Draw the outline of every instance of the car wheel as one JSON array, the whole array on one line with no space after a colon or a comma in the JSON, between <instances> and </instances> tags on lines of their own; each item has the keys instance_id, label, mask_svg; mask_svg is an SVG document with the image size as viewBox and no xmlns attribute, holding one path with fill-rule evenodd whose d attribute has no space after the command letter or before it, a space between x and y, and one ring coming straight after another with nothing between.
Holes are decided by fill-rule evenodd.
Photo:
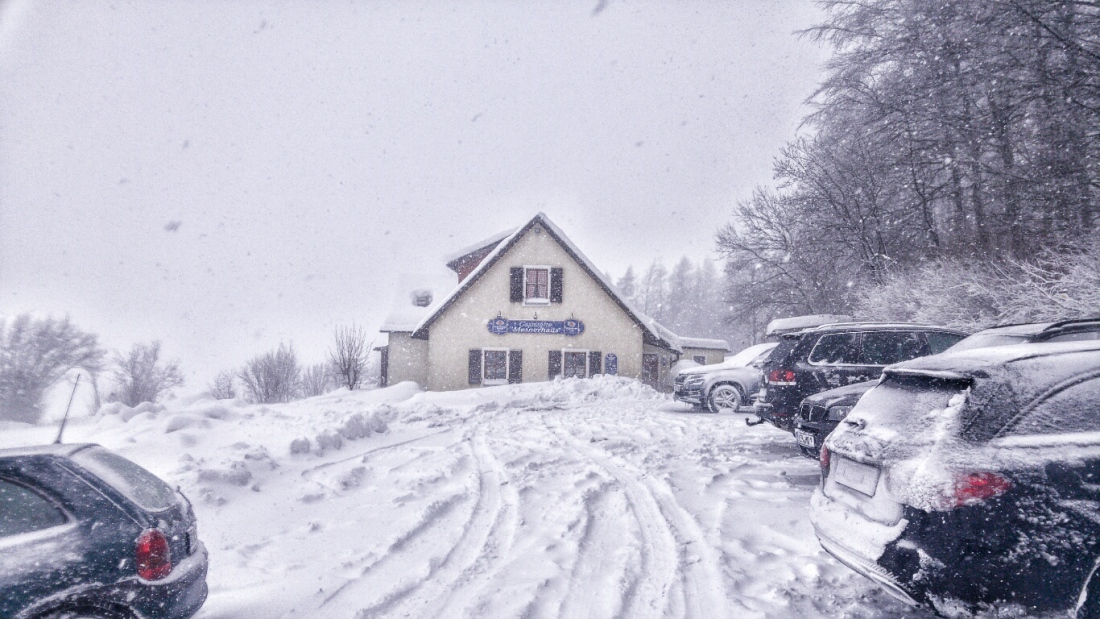
<instances>
[{"instance_id":1,"label":"car wheel","mask_svg":"<svg viewBox=\"0 0 1100 619\"><path fill-rule=\"evenodd\" d=\"M727 383L725 384L720 384L711 389L708 398L708 404L709 410L713 413L728 413L737 412L742 405L744 399L740 389L737 385Z\"/></svg>"}]
</instances>

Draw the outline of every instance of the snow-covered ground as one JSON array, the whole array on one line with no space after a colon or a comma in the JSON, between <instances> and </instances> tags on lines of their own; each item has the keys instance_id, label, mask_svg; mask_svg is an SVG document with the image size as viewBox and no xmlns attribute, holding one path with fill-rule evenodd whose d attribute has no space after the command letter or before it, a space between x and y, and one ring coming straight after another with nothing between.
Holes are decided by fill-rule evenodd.
<instances>
[{"instance_id":1,"label":"snow-covered ground","mask_svg":"<svg viewBox=\"0 0 1100 619\"><path fill-rule=\"evenodd\" d=\"M695 617L926 617L893 600L821 551L807 517L809 498L819 478L817 463L800 456L790 435L766 426L746 427L743 414L718 416L694 411L631 380L599 377L428 394L407 383L376 391L335 393L285 405L249 405L240 401L177 401L133 410L114 405L69 425L66 442L95 441L119 452L181 487L194 504L201 536L211 553L210 596L199 619L424 617ZM8 428L0 434L0 446L53 440L52 428Z\"/></svg>"}]
</instances>

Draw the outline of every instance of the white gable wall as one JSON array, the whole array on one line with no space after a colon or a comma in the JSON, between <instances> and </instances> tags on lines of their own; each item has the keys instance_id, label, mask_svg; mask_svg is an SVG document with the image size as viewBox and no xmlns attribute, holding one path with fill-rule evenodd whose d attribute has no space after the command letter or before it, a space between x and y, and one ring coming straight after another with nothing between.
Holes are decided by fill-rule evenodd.
<instances>
[{"instance_id":1,"label":"white gable wall","mask_svg":"<svg viewBox=\"0 0 1100 619\"><path fill-rule=\"evenodd\" d=\"M529 230L430 326L428 346L428 390L454 390L468 387L468 350L491 347L523 350L523 383L548 380L548 351L567 348L599 351L618 355L620 376L636 378L641 377L642 330L594 279L544 230L540 233ZM510 267L531 266L540 265L563 268L563 303L546 305L527 305L509 302ZM537 334L517 334L493 335L485 325L499 313L510 320L536 319L560 321L572 317L584 322L585 332L577 336Z\"/></svg>"}]
</instances>

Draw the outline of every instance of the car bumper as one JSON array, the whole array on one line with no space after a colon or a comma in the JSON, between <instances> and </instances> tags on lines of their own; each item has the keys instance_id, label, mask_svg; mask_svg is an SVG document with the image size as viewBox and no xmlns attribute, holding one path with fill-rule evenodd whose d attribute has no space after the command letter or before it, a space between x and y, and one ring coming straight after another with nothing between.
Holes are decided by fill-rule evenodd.
<instances>
[{"instance_id":1,"label":"car bumper","mask_svg":"<svg viewBox=\"0 0 1100 619\"><path fill-rule=\"evenodd\" d=\"M840 562L879 585L893 597L909 605L919 605L919 595L903 586L902 579L880 564L879 560L890 546L900 538L909 523L903 519L892 526L869 520L826 496L819 487L811 498L810 519L822 548ZM849 544L838 540L849 540Z\"/></svg>"},{"instance_id":2,"label":"car bumper","mask_svg":"<svg viewBox=\"0 0 1100 619\"><path fill-rule=\"evenodd\" d=\"M825 439L839 423L830 421L810 422L796 418L794 424L794 435L802 453L806 457L815 459L819 457L821 447Z\"/></svg>"},{"instance_id":3,"label":"car bumper","mask_svg":"<svg viewBox=\"0 0 1100 619\"><path fill-rule=\"evenodd\" d=\"M674 391L673 396L675 400L689 403L699 405L705 404L705 398L701 386L697 388L679 388Z\"/></svg>"}]
</instances>

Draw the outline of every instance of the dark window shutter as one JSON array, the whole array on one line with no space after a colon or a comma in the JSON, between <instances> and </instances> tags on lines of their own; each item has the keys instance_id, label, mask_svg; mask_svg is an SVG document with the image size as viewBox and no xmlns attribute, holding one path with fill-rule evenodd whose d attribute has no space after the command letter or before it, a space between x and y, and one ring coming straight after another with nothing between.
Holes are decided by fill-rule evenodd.
<instances>
[{"instance_id":1,"label":"dark window shutter","mask_svg":"<svg viewBox=\"0 0 1100 619\"><path fill-rule=\"evenodd\" d=\"M516 303L524 301L523 290L523 285L524 275L522 267L512 267L510 270L510 302Z\"/></svg>"},{"instance_id":2,"label":"dark window shutter","mask_svg":"<svg viewBox=\"0 0 1100 619\"><path fill-rule=\"evenodd\" d=\"M552 379L561 375L562 369L562 354L560 350L550 350L548 358L548 370L549 378Z\"/></svg>"},{"instance_id":3,"label":"dark window shutter","mask_svg":"<svg viewBox=\"0 0 1100 619\"><path fill-rule=\"evenodd\" d=\"M510 350L508 356L508 383L522 383L522 350Z\"/></svg>"},{"instance_id":4,"label":"dark window shutter","mask_svg":"<svg viewBox=\"0 0 1100 619\"><path fill-rule=\"evenodd\" d=\"M602 359L602 351L589 351L589 377L602 373L601 363Z\"/></svg>"},{"instance_id":5,"label":"dark window shutter","mask_svg":"<svg viewBox=\"0 0 1100 619\"><path fill-rule=\"evenodd\" d=\"M482 372L481 366L482 360L481 349L469 349L468 381L470 385L480 385Z\"/></svg>"},{"instance_id":6,"label":"dark window shutter","mask_svg":"<svg viewBox=\"0 0 1100 619\"><path fill-rule=\"evenodd\" d=\"M550 287L550 299L551 303L562 303L563 299L563 268L551 268Z\"/></svg>"}]
</instances>

